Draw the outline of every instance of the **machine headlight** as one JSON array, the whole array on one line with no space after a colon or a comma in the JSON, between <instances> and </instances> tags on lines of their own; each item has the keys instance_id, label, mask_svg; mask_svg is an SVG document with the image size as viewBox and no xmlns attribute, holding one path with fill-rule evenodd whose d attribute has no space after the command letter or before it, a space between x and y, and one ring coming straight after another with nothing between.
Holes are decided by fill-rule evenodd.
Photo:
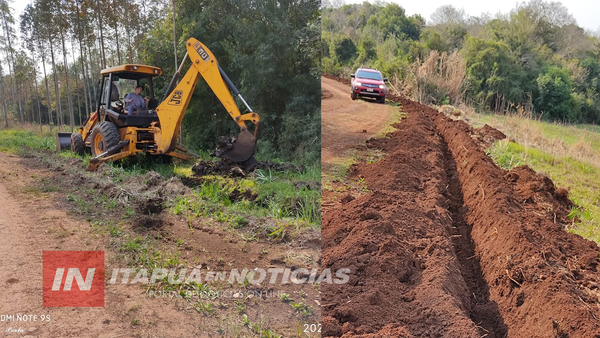
<instances>
[{"instance_id":1,"label":"machine headlight","mask_svg":"<svg viewBox=\"0 0 600 338\"><path fill-rule=\"evenodd\" d=\"M355 86L360 86L363 84L359 82L355 82L355 84L354 82Z\"/></svg>"},{"instance_id":2,"label":"machine headlight","mask_svg":"<svg viewBox=\"0 0 600 338\"><path fill-rule=\"evenodd\" d=\"M381 89L385 89L385 85L379 85L380 90Z\"/></svg>"}]
</instances>

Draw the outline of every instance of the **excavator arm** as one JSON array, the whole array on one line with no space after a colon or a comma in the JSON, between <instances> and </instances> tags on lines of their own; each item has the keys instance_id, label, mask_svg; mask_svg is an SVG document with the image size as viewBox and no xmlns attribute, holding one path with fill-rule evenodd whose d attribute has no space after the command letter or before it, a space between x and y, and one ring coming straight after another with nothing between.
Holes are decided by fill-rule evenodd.
<instances>
[{"instance_id":1,"label":"excavator arm","mask_svg":"<svg viewBox=\"0 0 600 338\"><path fill-rule=\"evenodd\" d=\"M155 136L156 150L157 154L171 154L175 151L177 137L183 118L200 76L202 76L206 82L221 102L233 120L237 123L241 130L232 147L221 152L219 156L237 162L247 161L253 155L256 145L256 135L260 117L251 109L230 80L220 67L212 52L203 44L194 38L190 38L186 43L187 53L170 85L166 95L156 110L159 122L153 126ZM240 98L250 112L242 115L230 91ZM188 56L192 65L175 87L175 83L180 73ZM255 126L252 134L247 128L246 121L252 122Z\"/></svg>"}]
</instances>

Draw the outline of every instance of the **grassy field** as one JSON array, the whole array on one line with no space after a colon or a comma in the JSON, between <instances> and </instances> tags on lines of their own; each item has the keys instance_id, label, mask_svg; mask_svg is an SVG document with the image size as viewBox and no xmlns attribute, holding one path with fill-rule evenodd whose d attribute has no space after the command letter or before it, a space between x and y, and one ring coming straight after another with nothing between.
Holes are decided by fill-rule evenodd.
<instances>
[{"instance_id":1,"label":"grassy field","mask_svg":"<svg viewBox=\"0 0 600 338\"><path fill-rule=\"evenodd\" d=\"M477 128L487 124L502 131L507 135L509 140L498 141L487 151L498 165L505 169L509 169L521 165L527 165L536 171L550 177L558 187L563 187L569 189L569 198L578 206L570 212L575 221L571 231L600 244L600 126L590 125L572 125L546 122L531 119L523 115L490 115L473 113L468 115L467 120Z\"/></svg>"}]
</instances>

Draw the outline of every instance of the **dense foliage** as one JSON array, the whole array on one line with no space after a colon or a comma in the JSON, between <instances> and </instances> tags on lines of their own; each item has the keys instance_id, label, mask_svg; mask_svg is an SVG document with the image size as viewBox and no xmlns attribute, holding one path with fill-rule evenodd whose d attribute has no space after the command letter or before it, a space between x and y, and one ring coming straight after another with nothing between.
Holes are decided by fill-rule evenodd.
<instances>
[{"instance_id":1,"label":"dense foliage","mask_svg":"<svg viewBox=\"0 0 600 338\"><path fill-rule=\"evenodd\" d=\"M14 14L6 0L0 0L0 30L3 34L0 40L0 57L10 69L0 69L0 90L3 94L0 121L5 126L27 122L76 127L93 111L97 95L97 83L101 69L125 63L142 63L161 67L164 74L155 87L156 98L161 98L175 70L173 34L176 34L177 62L185 56L185 41L193 36L209 47L225 71L250 105L262 118L259 130L259 155L318 164L320 155L320 2L315 0L231 1L179 0L175 1L159 0L35 0L19 15L20 26L13 20ZM235 135L239 129L202 78L197 86L183 124L185 144L193 150L209 150L215 147L218 135ZM184 67L184 73L190 65L189 60ZM23 45L18 45L18 35ZM246 112L240 101L242 113Z\"/></svg>"},{"instance_id":2,"label":"dense foliage","mask_svg":"<svg viewBox=\"0 0 600 338\"><path fill-rule=\"evenodd\" d=\"M322 21L323 72L346 76L359 66L377 67L391 80L391 87L425 103L466 103L480 109L499 112L521 109L551 120L594 123L600 123L600 40L577 25L567 9L559 3L532 0L527 3L520 3L510 13L491 16L471 17L450 5L440 7L432 14L430 23L418 15L408 16L398 4L378 4L335 5L327 1L324 6Z\"/></svg>"}]
</instances>

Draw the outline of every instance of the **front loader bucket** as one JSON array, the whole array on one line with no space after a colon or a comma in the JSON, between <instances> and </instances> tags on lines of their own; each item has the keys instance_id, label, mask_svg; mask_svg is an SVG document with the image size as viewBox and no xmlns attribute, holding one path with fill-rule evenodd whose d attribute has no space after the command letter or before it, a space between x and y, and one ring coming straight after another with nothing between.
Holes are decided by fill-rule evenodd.
<instances>
[{"instance_id":1,"label":"front loader bucket","mask_svg":"<svg viewBox=\"0 0 600 338\"><path fill-rule=\"evenodd\" d=\"M216 155L222 158L230 160L234 162L243 162L251 158L255 151L256 147L256 138L249 130L243 130L237 137L234 143L225 149L217 151Z\"/></svg>"},{"instance_id":2,"label":"front loader bucket","mask_svg":"<svg viewBox=\"0 0 600 338\"><path fill-rule=\"evenodd\" d=\"M61 151L67 149L71 150L71 133L58 133L57 136L56 145L57 151Z\"/></svg>"}]
</instances>

